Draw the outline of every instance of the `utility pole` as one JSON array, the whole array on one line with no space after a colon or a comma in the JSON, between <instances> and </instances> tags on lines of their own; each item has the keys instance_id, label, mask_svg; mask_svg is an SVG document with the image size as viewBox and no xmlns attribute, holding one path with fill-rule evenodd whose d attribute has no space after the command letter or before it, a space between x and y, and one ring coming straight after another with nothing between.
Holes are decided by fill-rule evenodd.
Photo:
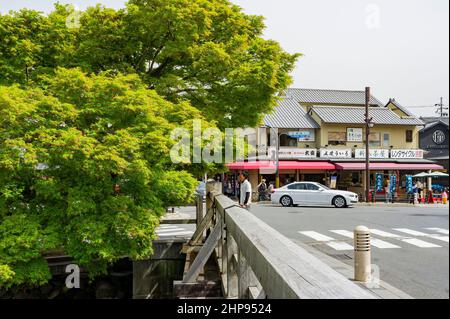
<instances>
[{"instance_id":1,"label":"utility pole","mask_svg":"<svg viewBox=\"0 0 450 319\"><path fill-rule=\"evenodd\" d=\"M438 113L440 117L448 116L448 113L444 113L444 111L448 110L448 107L444 107L443 98L444 97L441 97L440 102L439 104L435 104L436 108L437 106L438 108L436 111L436 113Z\"/></svg>"},{"instance_id":2,"label":"utility pole","mask_svg":"<svg viewBox=\"0 0 450 319\"><path fill-rule=\"evenodd\" d=\"M369 146L370 128L372 120L372 118L369 118L370 114L369 113L370 102L371 96L370 87L366 87L365 94L366 94L365 111L365 124L366 146L366 151L365 176L366 180L365 185L366 185L365 190L365 200L368 204L369 200L370 190L370 150Z\"/></svg>"}]
</instances>

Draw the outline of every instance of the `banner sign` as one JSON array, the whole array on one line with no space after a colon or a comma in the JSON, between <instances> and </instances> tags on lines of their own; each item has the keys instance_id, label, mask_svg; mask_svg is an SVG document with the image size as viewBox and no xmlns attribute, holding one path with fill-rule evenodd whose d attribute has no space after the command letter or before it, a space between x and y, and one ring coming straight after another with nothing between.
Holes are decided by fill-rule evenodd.
<instances>
[{"instance_id":1,"label":"banner sign","mask_svg":"<svg viewBox=\"0 0 450 319\"><path fill-rule=\"evenodd\" d=\"M362 142L363 140L363 129L361 128L348 128L347 131L347 141L350 142Z\"/></svg>"},{"instance_id":2,"label":"banner sign","mask_svg":"<svg viewBox=\"0 0 450 319\"><path fill-rule=\"evenodd\" d=\"M397 188L397 176L395 175L391 175L390 178L390 191L391 193L395 193Z\"/></svg>"},{"instance_id":3,"label":"banner sign","mask_svg":"<svg viewBox=\"0 0 450 319\"><path fill-rule=\"evenodd\" d=\"M384 175L380 173L377 173L376 176L376 192L378 192L378 193L383 191L383 179Z\"/></svg>"},{"instance_id":4,"label":"banner sign","mask_svg":"<svg viewBox=\"0 0 450 319\"><path fill-rule=\"evenodd\" d=\"M413 193L413 176L411 175L407 175L406 178L406 187L407 193Z\"/></svg>"},{"instance_id":5,"label":"banner sign","mask_svg":"<svg viewBox=\"0 0 450 319\"><path fill-rule=\"evenodd\" d=\"M337 185L337 176L331 176L330 184L330 188L332 189L336 189Z\"/></svg>"},{"instance_id":6,"label":"banner sign","mask_svg":"<svg viewBox=\"0 0 450 319\"><path fill-rule=\"evenodd\" d=\"M422 150L391 150L391 158L394 159L423 159L424 157L424 151Z\"/></svg>"},{"instance_id":7,"label":"banner sign","mask_svg":"<svg viewBox=\"0 0 450 319\"><path fill-rule=\"evenodd\" d=\"M370 149L369 151L371 160L372 159L389 159L389 150L385 149ZM355 158L360 159L365 159L366 157L366 150L364 149L356 149L355 152Z\"/></svg>"},{"instance_id":8,"label":"banner sign","mask_svg":"<svg viewBox=\"0 0 450 319\"><path fill-rule=\"evenodd\" d=\"M315 140L315 131L313 130L305 130L303 131L293 131L288 133L287 135L292 138L298 139L301 142L314 142Z\"/></svg>"},{"instance_id":9,"label":"banner sign","mask_svg":"<svg viewBox=\"0 0 450 319\"><path fill-rule=\"evenodd\" d=\"M321 149L320 152L320 157L323 158L342 159L351 159L352 157L352 150L350 149Z\"/></svg>"}]
</instances>

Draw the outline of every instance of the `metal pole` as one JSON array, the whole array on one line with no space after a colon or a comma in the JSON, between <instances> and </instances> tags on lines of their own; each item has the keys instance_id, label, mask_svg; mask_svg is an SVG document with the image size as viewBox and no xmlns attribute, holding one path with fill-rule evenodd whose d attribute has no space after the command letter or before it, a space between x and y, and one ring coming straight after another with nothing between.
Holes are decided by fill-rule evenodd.
<instances>
[{"instance_id":1,"label":"metal pole","mask_svg":"<svg viewBox=\"0 0 450 319\"><path fill-rule=\"evenodd\" d=\"M277 147L276 156L276 188L280 188L280 184L279 167L279 159L280 145L277 131L276 134Z\"/></svg>"},{"instance_id":2,"label":"metal pole","mask_svg":"<svg viewBox=\"0 0 450 319\"><path fill-rule=\"evenodd\" d=\"M370 150L369 146L370 126L369 110L370 100L370 87L366 87L366 101L365 106L366 110L365 114L366 136L366 157L365 174L366 180L365 199L368 204L370 202L369 198L370 190Z\"/></svg>"}]
</instances>

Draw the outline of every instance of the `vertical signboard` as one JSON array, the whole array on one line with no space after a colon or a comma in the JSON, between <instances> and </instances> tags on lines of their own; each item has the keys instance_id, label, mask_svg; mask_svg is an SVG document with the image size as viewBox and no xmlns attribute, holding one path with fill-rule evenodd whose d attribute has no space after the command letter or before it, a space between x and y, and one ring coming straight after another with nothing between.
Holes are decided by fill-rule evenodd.
<instances>
[{"instance_id":1,"label":"vertical signboard","mask_svg":"<svg viewBox=\"0 0 450 319\"><path fill-rule=\"evenodd\" d=\"M406 185L407 193L413 193L413 176L411 175L407 175L406 178Z\"/></svg>"},{"instance_id":2,"label":"vertical signboard","mask_svg":"<svg viewBox=\"0 0 450 319\"><path fill-rule=\"evenodd\" d=\"M397 188L397 175L394 174L390 176L390 191L391 193L395 193Z\"/></svg>"},{"instance_id":3,"label":"vertical signboard","mask_svg":"<svg viewBox=\"0 0 450 319\"><path fill-rule=\"evenodd\" d=\"M382 173L377 173L376 176L376 192L378 192L378 193L383 191L383 177L384 177Z\"/></svg>"}]
</instances>

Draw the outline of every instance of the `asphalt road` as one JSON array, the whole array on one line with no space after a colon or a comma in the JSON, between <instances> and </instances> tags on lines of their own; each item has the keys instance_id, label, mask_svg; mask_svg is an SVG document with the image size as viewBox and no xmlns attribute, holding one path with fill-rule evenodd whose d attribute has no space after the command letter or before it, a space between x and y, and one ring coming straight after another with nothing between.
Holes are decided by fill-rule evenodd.
<instances>
[{"instance_id":1,"label":"asphalt road","mask_svg":"<svg viewBox=\"0 0 450 319\"><path fill-rule=\"evenodd\" d=\"M449 245L448 241L449 219L449 211L445 208L403 207L371 207L361 206L343 209L327 208L299 207L285 208L273 205L256 204L251 209L252 213L295 242L301 242L314 248L343 262L353 265L352 239L351 234L356 226L363 225L375 230L378 234L373 234L374 244L379 247L372 247L372 263L379 267L382 280L416 298L449 298Z\"/></svg>"}]
</instances>

